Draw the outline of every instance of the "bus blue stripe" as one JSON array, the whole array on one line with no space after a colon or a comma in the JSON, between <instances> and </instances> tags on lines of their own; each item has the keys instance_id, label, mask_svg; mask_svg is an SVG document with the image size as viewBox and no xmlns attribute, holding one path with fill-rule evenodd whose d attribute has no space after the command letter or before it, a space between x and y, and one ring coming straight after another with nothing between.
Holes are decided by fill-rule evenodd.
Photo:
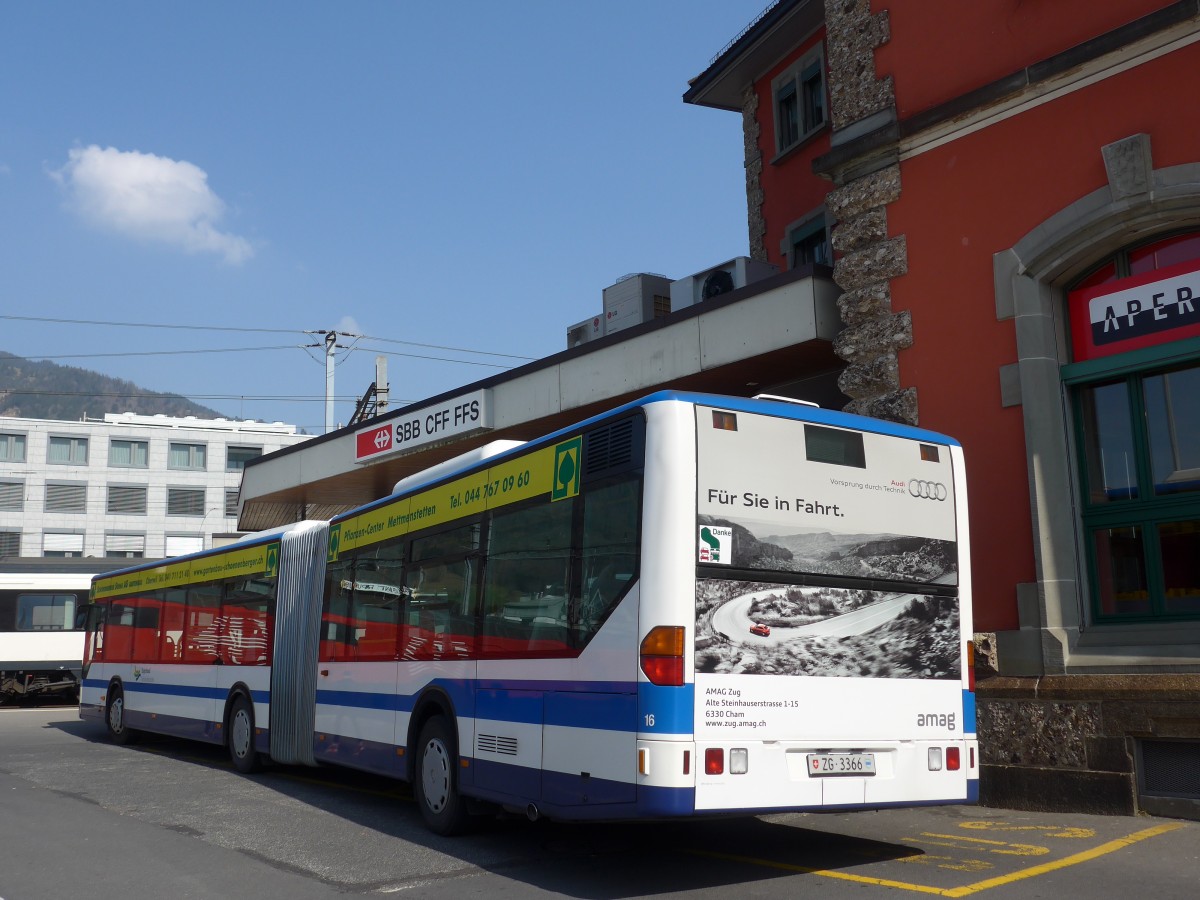
<instances>
[{"instance_id":1,"label":"bus blue stripe","mask_svg":"<svg viewBox=\"0 0 1200 900\"><path fill-rule=\"evenodd\" d=\"M638 731L645 733L668 734L689 734L693 733L695 689L694 684L670 687L644 683L638 683Z\"/></svg>"},{"instance_id":2,"label":"bus blue stripe","mask_svg":"<svg viewBox=\"0 0 1200 900\"><path fill-rule=\"evenodd\" d=\"M976 702L975 693L964 689L963 694L963 721L962 730L965 735L975 734L977 729L976 722Z\"/></svg>"},{"instance_id":3,"label":"bus blue stripe","mask_svg":"<svg viewBox=\"0 0 1200 900\"><path fill-rule=\"evenodd\" d=\"M224 700L229 694L229 689L203 686L183 685L163 683L150 683L135 681L123 681L122 686L127 693L155 694L206 699Z\"/></svg>"}]
</instances>

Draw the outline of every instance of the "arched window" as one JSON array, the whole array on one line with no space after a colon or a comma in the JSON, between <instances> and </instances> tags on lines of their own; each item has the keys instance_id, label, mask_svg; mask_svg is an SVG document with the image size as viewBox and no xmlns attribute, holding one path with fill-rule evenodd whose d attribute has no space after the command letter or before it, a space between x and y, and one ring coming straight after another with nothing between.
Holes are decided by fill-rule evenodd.
<instances>
[{"instance_id":1,"label":"arched window","mask_svg":"<svg viewBox=\"0 0 1200 900\"><path fill-rule=\"evenodd\" d=\"M1081 479L1082 522L1091 584L1092 619L1097 623L1200 619L1200 231L1158 238L1123 250L1099 264L1067 292L1073 361L1061 370L1073 400Z\"/></svg>"}]
</instances>

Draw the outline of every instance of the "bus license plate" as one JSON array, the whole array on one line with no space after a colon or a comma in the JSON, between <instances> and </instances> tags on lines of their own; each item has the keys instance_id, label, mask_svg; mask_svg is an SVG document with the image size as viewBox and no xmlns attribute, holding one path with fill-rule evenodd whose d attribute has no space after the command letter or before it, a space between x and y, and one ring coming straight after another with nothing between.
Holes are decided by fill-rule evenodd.
<instances>
[{"instance_id":1,"label":"bus license plate","mask_svg":"<svg viewBox=\"0 0 1200 900\"><path fill-rule=\"evenodd\" d=\"M874 753L840 754L807 754L809 777L852 776L874 776L876 772Z\"/></svg>"}]
</instances>

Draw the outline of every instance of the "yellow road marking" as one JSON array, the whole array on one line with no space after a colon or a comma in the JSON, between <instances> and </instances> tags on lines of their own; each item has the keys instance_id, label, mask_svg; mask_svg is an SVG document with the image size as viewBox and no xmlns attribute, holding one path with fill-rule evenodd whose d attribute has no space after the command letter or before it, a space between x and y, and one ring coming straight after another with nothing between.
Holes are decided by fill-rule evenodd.
<instances>
[{"instance_id":1,"label":"yellow road marking","mask_svg":"<svg viewBox=\"0 0 1200 900\"><path fill-rule=\"evenodd\" d=\"M941 841L931 840L923 841L919 838L906 837L904 840L940 846L945 846L960 849L981 849L963 844L972 844L991 845L984 848L989 852L1003 855L1022 856L1039 856L1048 854L1050 851L1048 847L1038 845L1020 844L954 835L949 835L930 833L922 833L922 838L941 838Z\"/></svg>"},{"instance_id":2,"label":"yellow road marking","mask_svg":"<svg viewBox=\"0 0 1200 900\"><path fill-rule=\"evenodd\" d=\"M1167 823L1162 825L1140 831L1126 837L1113 840L1094 848L1077 853L1059 860L1052 861L1013 873L979 882L946 892L945 897L962 897L995 887L1015 882L1065 868L1103 856L1144 840L1184 827L1184 823Z\"/></svg>"},{"instance_id":3,"label":"yellow road marking","mask_svg":"<svg viewBox=\"0 0 1200 900\"><path fill-rule=\"evenodd\" d=\"M877 878L726 853L690 849L685 851L694 855L805 874L817 875L856 883L883 886L953 898L964 897L993 888L1065 868L1098 858L1144 840L1184 827L1185 823L1168 823L1140 831L1123 838L1118 838L1096 847L1064 858L956 888L942 888L882 878Z\"/></svg>"},{"instance_id":4,"label":"yellow road marking","mask_svg":"<svg viewBox=\"0 0 1200 900\"><path fill-rule=\"evenodd\" d=\"M969 821L959 823L959 827L972 830L1011 831L1036 831L1045 832L1047 837L1070 838L1090 838L1096 835L1095 829L1076 827L1066 827L1054 825L1013 825L1001 822L985 821Z\"/></svg>"},{"instance_id":5,"label":"yellow road marking","mask_svg":"<svg viewBox=\"0 0 1200 900\"><path fill-rule=\"evenodd\" d=\"M915 856L898 858L894 861L907 864L926 865L933 865L937 867L950 870L976 873L994 869L995 865L988 861L976 859L961 859L953 857L930 854L924 854Z\"/></svg>"}]
</instances>

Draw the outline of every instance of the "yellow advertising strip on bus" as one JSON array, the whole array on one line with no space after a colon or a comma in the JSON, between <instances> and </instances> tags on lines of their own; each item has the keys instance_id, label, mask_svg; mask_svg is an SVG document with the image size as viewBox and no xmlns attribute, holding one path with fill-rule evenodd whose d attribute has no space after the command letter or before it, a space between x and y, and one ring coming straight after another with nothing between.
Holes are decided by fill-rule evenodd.
<instances>
[{"instance_id":1,"label":"yellow advertising strip on bus","mask_svg":"<svg viewBox=\"0 0 1200 900\"><path fill-rule=\"evenodd\" d=\"M277 574L280 548L278 540L268 543L195 557L149 569L95 579L92 588L92 600L134 593L215 581L237 576L262 574L273 576Z\"/></svg>"},{"instance_id":2,"label":"yellow advertising strip on bus","mask_svg":"<svg viewBox=\"0 0 1200 900\"><path fill-rule=\"evenodd\" d=\"M503 462L354 516L332 526L330 533L329 561L337 560L339 553L400 537L412 531L427 528L553 492L556 499L574 496L578 491L577 461L580 438L575 438ZM562 464L565 457L568 461L565 470Z\"/></svg>"}]
</instances>

